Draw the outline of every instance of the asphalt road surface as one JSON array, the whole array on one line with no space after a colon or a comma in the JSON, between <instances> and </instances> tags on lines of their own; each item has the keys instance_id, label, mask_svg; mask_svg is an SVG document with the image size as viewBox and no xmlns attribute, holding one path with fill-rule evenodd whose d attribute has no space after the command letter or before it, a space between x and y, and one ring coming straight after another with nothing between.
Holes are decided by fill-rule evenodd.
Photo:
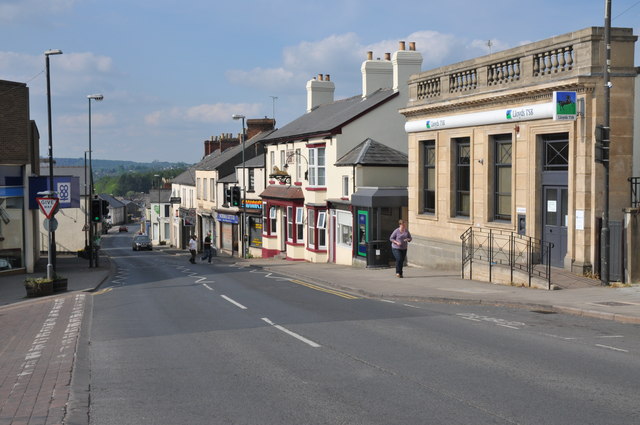
<instances>
[{"instance_id":1,"label":"asphalt road surface","mask_svg":"<svg viewBox=\"0 0 640 425\"><path fill-rule=\"evenodd\" d=\"M91 337L91 424L385 424L640 424L640 327L607 321L503 308L417 303L405 304L363 299L255 268L223 262L188 264L188 255L174 256L159 252L132 252L130 233L103 237L103 252L110 255L118 273L94 295Z\"/></svg>"}]
</instances>

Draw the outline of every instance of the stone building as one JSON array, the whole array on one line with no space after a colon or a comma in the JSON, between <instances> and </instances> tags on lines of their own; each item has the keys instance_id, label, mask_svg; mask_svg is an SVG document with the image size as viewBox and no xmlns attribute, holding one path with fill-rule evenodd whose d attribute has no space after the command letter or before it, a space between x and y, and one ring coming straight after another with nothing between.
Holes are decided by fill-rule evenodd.
<instances>
[{"instance_id":1,"label":"stone building","mask_svg":"<svg viewBox=\"0 0 640 425\"><path fill-rule=\"evenodd\" d=\"M408 262L422 266L461 267L461 236L470 229L490 230L495 233L527 235L532 242L551 245L550 258L537 259L579 274L600 271L600 230L604 204L604 166L595 162L594 129L603 122L604 98L603 66L605 61L604 28L592 27L414 75L409 81L409 103L402 111L407 121L409 168L409 227L414 237ZM633 156L634 87L637 73L634 67L634 49L637 38L629 28L613 28L612 32L611 97L610 218L612 226L623 221L623 208L629 206Z\"/></svg>"}]
</instances>

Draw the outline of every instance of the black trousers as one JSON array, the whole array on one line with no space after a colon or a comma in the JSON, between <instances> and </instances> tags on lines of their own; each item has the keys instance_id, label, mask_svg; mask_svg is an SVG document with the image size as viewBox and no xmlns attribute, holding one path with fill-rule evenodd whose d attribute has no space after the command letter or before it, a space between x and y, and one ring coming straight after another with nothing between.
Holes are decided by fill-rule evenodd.
<instances>
[{"instance_id":1,"label":"black trousers","mask_svg":"<svg viewBox=\"0 0 640 425\"><path fill-rule=\"evenodd\" d=\"M396 274L402 276L403 272L403 267L407 253L407 249L402 249L392 248L392 252L394 257L396 261Z\"/></svg>"}]
</instances>

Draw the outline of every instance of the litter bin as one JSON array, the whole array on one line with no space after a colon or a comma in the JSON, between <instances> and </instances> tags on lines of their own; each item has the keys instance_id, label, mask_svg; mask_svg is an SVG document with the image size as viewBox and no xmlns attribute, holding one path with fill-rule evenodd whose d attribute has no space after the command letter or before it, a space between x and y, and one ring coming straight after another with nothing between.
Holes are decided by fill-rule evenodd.
<instances>
[{"instance_id":1,"label":"litter bin","mask_svg":"<svg viewBox=\"0 0 640 425\"><path fill-rule=\"evenodd\" d=\"M367 258L366 256L367 264L366 268L388 268L390 259L390 250L389 246L390 242L387 240L375 240L367 242Z\"/></svg>"}]
</instances>

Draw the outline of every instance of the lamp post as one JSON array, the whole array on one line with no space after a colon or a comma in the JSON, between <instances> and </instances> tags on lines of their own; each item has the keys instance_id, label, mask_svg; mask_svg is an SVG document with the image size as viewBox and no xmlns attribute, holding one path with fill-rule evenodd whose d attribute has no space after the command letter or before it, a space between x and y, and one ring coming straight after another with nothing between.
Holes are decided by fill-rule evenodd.
<instances>
[{"instance_id":1,"label":"lamp post","mask_svg":"<svg viewBox=\"0 0 640 425\"><path fill-rule=\"evenodd\" d=\"M94 192L93 184L92 161L92 148L91 111L91 100L102 101L104 97L102 94L93 94L91 95L87 95L88 103L88 114L89 136L89 197L88 201L89 209L91 208L91 202L93 198L93 190ZM90 268L94 266L94 240L93 221L89 225L89 236L90 258L89 266ZM98 260L96 256L95 261L95 266L98 267Z\"/></svg>"},{"instance_id":2,"label":"lamp post","mask_svg":"<svg viewBox=\"0 0 640 425\"><path fill-rule=\"evenodd\" d=\"M158 229L158 245L160 245L161 240L160 233L161 235L160 227L161 229L160 214L161 210L160 201L160 189L161 177L158 173L153 176L158 178L158 209L157 213Z\"/></svg>"},{"instance_id":3,"label":"lamp post","mask_svg":"<svg viewBox=\"0 0 640 425\"><path fill-rule=\"evenodd\" d=\"M85 250L89 246L88 241L88 233L90 224L89 220L89 216L91 207L90 196L88 192L88 186L87 163L87 153L90 151L84 151L84 184L85 206L85 224L84 228L85 238Z\"/></svg>"},{"instance_id":4,"label":"lamp post","mask_svg":"<svg viewBox=\"0 0 640 425\"><path fill-rule=\"evenodd\" d=\"M246 190L245 167L245 141L246 137L245 132L245 116L243 115L234 114L232 117L235 121L236 120L242 119L242 189L241 216L242 220L241 225L241 240L242 258L246 258L245 247L245 229L246 225L245 221L246 217L245 213L246 205Z\"/></svg>"},{"instance_id":5,"label":"lamp post","mask_svg":"<svg viewBox=\"0 0 640 425\"><path fill-rule=\"evenodd\" d=\"M49 188L50 196L54 196L53 158L52 137L51 106L50 73L50 64L49 55L62 55L62 50L57 49L53 50L48 50L44 52L45 56L46 68L47 98L48 122L48 149L49 171ZM48 241L49 245L48 250L47 277L48 279L52 279L55 265L55 232L50 229L54 226L50 225L48 232ZM51 218L55 217L55 211Z\"/></svg>"},{"instance_id":6,"label":"lamp post","mask_svg":"<svg viewBox=\"0 0 640 425\"><path fill-rule=\"evenodd\" d=\"M610 121L610 90L612 86L610 79L611 55L611 0L606 0L605 5L605 32L604 36L605 50L605 60L603 72L604 82L604 125L607 135L604 149L608 152L606 156L607 160L603 161L604 169L604 204L602 220L601 239L603 248L601 266L601 286L608 286L610 282L610 235L609 220L610 198L610 165L611 155L610 144L611 140Z\"/></svg>"}]
</instances>

